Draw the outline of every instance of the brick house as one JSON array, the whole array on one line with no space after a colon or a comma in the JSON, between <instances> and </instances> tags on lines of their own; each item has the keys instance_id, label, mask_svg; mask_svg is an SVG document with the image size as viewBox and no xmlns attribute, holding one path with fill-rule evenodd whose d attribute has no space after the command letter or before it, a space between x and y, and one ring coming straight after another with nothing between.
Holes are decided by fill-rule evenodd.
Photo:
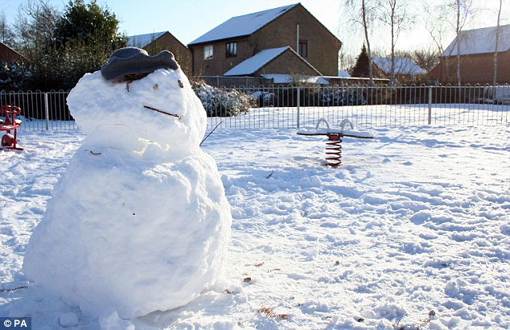
<instances>
[{"instance_id":1,"label":"brick house","mask_svg":"<svg viewBox=\"0 0 510 330\"><path fill-rule=\"evenodd\" d=\"M426 73L424 70L414 63L411 59L402 57L395 57L394 64L394 71L397 82L398 81L401 83L411 83L416 81L420 77L424 77ZM387 57L373 57L374 71L374 76L387 79L391 78L391 58Z\"/></svg>"},{"instance_id":2,"label":"brick house","mask_svg":"<svg viewBox=\"0 0 510 330\"><path fill-rule=\"evenodd\" d=\"M319 75L336 76L338 72L338 53L342 43L320 22L299 3L291 5L231 18L190 43L188 46L192 53L192 74L204 76L228 75L233 76L259 76L263 74Z\"/></svg>"},{"instance_id":3,"label":"brick house","mask_svg":"<svg viewBox=\"0 0 510 330\"><path fill-rule=\"evenodd\" d=\"M24 62L25 58L20 54L8 46L1 42L0 43L0 62L5 62L9 63L14 62Z\"/></svg>"},{"instance_id":4,"label":"brick house","mask_svg":"<svg viewBox=\"0 0 510 330\"><path fill-rule=\"evenodd\" d=\"M301 57L290 47L286 45L286 47L267 49L261 51L237 65L225 73L223 74L226 76L262 76L269 75L276 72L280 74L315 76L319 76L322 74Z\"/></svg>"},{"instance_id":5,"label":"brick house","mask_svg":"<svg viewBox=\"0 0 510 330\"><path fill-rule=\"evenodd\" d=\"M154 55L163 50L168 50L172 52L184 72L189 76L191 72L191 51L168 31L161 32L138 35L128 36L128 42L126 46L142 48L146 50L150 55Z\"/></svg>"},{"instance_id":6,"label":"brick house","mask_svg":"<svg viewBox=\"0 0 510 330\"><path fill-rule=\"evenodd\" d=\"M496 27L485 28L461 31L458 37L460 40L460 71L462 84L492 84L494 71L494 56L496 41ZM440 56L440 62L436 67L432 69L428 75L430 78L442 84L457 84L457 37L452 42ZM500 27L497 61L497 84L510 84L510 25L504 25Z\"/></svg>"}]
</instances>

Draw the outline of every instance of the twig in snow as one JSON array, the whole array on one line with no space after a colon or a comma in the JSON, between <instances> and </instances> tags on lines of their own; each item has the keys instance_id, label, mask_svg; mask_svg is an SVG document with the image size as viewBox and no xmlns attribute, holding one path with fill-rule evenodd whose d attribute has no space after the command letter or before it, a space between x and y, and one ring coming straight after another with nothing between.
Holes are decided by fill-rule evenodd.
<instances>
[{"instance_id":1,"label":"twig in snow","mask_svg":"<svg viewBox=\"0 0 510 330\"><path fill-rule=\"evenodd\" d=\"M12 292L22 289L28 288L28 286L21 286L19 287L18 287L10 289L0 289L0 292Z\"/></svg>"},{"instance_id":2,"label":"twig in snow","mask_svg":"<svg viewBox=\"0 0 510 330\"><path fill-rule=\"evenodd\" d=\"M221 126L222 122L221 120L208 135L203 139L199 145L200 147L204 141L219 127L220 124Z\"/></svg>"},{"instance_id":3,"label":"twig in snow","mask_svg":"<svg viewBox=\"0 0 510 330\"><path fill-rule=\"evenodd\" d=\"M265 178L268 179L274 174L274 171L273 171Z\"/></svg>"},{"instance_id":4,"label":"twig in snow","mask_svg":"<svg viewBox=\"0 0 510 330\"><path fill-rule=\"evenodd\" d=\"M269 307L263 307L257 311L268 318L277 318L285 320L288 320L288 315L286 314L277 314L272 311L271 310Z\"/></svg>"},{"instance_id":5,"label":"twig in snow","mask_svg":"<svg viewBox=\"0 0 510 330\"><path fill-rule=\"evenodd\" d=\"M270 270L266 271L269 273L276 271L280 271L282 269L278 268L275 268Z\"/></svg>"}]
</instances>

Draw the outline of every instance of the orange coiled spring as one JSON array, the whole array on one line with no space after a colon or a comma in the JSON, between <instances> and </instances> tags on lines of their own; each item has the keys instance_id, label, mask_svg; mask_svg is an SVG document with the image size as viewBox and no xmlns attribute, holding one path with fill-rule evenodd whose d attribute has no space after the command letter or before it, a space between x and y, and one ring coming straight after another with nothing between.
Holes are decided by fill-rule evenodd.
<instances>
[{"instance_id":1,"label":"orange coiled spring","mask_svg":"<svg viewBox=\"0 0 510 330\"><path fill-rule=\"evenodd\" d=\"M339 166L341 163L341 158L342 148L341 144L342 140L340 135L338 134L329 134L328 136L328 140L326 143L326 165L331 166Z\"/></svg>"}]
</instances>

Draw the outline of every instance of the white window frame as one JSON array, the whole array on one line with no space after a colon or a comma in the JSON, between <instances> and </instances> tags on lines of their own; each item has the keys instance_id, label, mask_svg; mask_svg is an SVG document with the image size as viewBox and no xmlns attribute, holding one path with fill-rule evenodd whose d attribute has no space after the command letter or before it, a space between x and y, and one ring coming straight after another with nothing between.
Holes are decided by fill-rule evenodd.
<instances>
[{"instance_id":1,"label":"white window frame","mask_svg":"<svg viewBox=\"0 0 510 330\"><path fill-rule=\"evenodd\" d=\"M204 60L212 60L214 57L214 50L213 45L207 45L205 46L204 47Z\"/></svg>"}]
</instances>

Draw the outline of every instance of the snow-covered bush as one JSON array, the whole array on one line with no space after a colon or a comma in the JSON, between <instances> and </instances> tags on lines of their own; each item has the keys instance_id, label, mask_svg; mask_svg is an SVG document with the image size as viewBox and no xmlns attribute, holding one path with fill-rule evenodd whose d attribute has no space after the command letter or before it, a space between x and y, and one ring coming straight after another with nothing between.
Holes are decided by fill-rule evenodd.
<instances>
[{"instance_id":1,"label":"snow-covered bush","mask_svg":"<svg viewBox=\"0 0 510 330\"><path fill-rule=\"evenodd\" d=\"M363 105L367 104L367 102L363 95L361 91L350 89L326 89L318 92L318 97L319 105L326 106L332 106L355 105Z\"/></svg>"},{"instance_id":2,"label":"snow-covered bush","mask_svg":"<svg viewBox=\"0 0 510 330\"><path fill-rule=\"evenodd\" d=\"M235 116L241 113L246 112L253 106L256 104L256 99L251 95L235 90L224 90L206 84L205 82L199 80L192 83L192 88L201 101L209 117L226 117Z\"/></svg>"},{"instance_id":3,"label":"snow-covered bush","mask_svg":"<svg viewBox=\"0 0 510 330\"><path fill-rule=\"evenodd\" d=\"M255 98L255 99L259 107L263 107L274 106L276 97L274 93L261 91L257 91L250 94Z\"/></svg>"},{"instance_id":4,"label":"snow-covered bush","mask_svg":"<svg viewBox=\"0 0 510 330\"><path fill-rule=\"evenodd\" d=\"M4 62L0 62L0 90L10 91L11 90L18 90L24 88L30 76L30 72L28 70L23 64L15 62L11 63Z\"/></svg>"}]
</instances>

